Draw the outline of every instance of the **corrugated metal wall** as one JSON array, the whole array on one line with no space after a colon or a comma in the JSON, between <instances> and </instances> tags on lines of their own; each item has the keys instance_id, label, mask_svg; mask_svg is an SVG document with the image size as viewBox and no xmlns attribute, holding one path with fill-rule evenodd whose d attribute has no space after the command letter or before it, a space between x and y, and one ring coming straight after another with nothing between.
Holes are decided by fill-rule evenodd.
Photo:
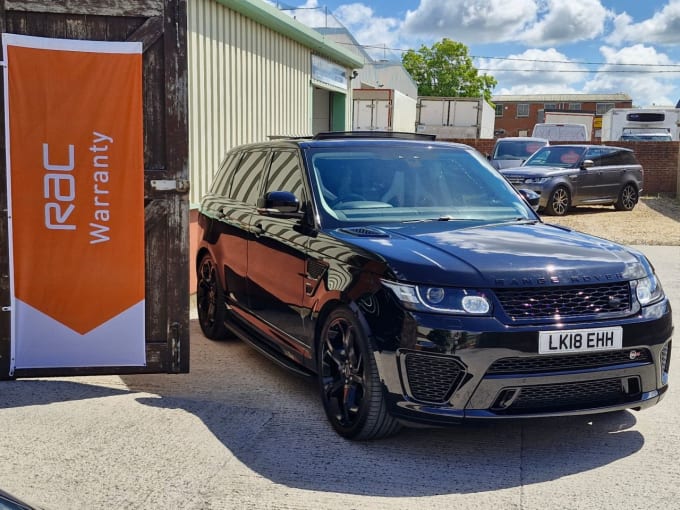
<instances>
[{"instance_id":1,"label":"corrugated metal wall","mask_svg":"<svg viewBox=\"0 0 680 510\"><path fill-rule=\"evenodd\" d=\"M188 5L189 127L189 160L191 180L191 201L196 204L209 187L213 175L228 150L236 145L266 140L269 135L311 135L311 53L308 48L211 0L191 0Z\"/></svg>"}]
</instances>

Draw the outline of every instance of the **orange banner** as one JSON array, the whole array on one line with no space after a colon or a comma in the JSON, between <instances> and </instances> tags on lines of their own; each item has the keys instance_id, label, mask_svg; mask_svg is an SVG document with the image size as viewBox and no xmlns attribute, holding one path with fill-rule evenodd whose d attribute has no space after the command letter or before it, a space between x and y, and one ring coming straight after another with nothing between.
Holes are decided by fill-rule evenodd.
<instances>
[{"instance_id":1,"label":"orange banner","mask_svg":"<svg viewBox=\"0 0 680 510\"><path fill-rule=\"evenodd\" d=\"M14 308L18 366L67 366L68 360L49 361L41 351L50 347L36 342L30 321L56 321L67 330L64 340L76 360L71 365L144 364L144 317L138 311L144 300L144 219L142 101L142 57L140 43L112 43L47 39L4 34L6 73L6 111L9 141L8 180L10 185L13 292L18 305ZM116 324L109 339L94 332L111 321ZM119 319L133 308L136 325ZM118 355L106 341L130 351ZM52 338L49 343L53 350L59 349L59 338ZM110 353L111 359L100 359L98 351ZM125 346L124 336L134 337L134 343Z\"/></svg>"}]
</instances>

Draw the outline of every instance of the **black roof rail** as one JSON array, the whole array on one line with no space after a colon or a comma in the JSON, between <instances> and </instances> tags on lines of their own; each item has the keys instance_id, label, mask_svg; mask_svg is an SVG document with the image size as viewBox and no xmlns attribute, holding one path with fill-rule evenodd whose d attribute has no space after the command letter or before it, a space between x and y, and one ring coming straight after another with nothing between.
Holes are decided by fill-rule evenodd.
<instances>
[{"instance_id":1,"label":"black roof rail","mask_svg":"<svg viewBox=\"0 0 680 510\"><path fill-rule=\"evenodd\" d=\"M435 140L436 135L419 133L405 132L381 131L333 131L331 132L320 132L313 136L313 140L323 140L349 138L391 138L417 140L426 140L431 141Z\"/></svg>"},{"instance_id":2,"label":"black roof rail","mask_svg":"<svg viewBox=\"0 0 680 510\"><path fill-rule=\"evenodd\" d=\"M267 135L268 140L272 141L279 140L293 140L312 139L312 135Z\"/></svg>"}]
</instances>

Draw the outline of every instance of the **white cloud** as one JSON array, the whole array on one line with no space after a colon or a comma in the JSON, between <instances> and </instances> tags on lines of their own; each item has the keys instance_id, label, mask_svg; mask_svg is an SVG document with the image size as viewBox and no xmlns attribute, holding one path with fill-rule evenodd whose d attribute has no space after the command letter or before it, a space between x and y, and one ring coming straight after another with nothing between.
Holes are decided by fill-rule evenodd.
<instances>
[{"instance_id":1,"label":"white cloud","mask_svg":"<svg viewBox=\"0 0 680 510\"><path fill-rule=\"evenodd\" d=\"M655 65L664 66L675 63L666 54L660 53L654 48L640 44L620 49L604 46L599 49L606 63L597 70L610 72L598 72L594 77L585 84L583 92L588 93L594 93L625 92L632 96L637 106L646 106L657 105L674 106L679 98L671 96L676 88L677 73L661 73L669 69L665 67L654 67ZM645 67L622 65L630 63L645 63Z\"/></svg>"},{"instance_id":2,"label":"white cloud","mask_svg":"<svg viewBox=\"0 0 680 510\"><path fill-rule=\"evenodd\" d=\"M404 20L403 29L406 34L415 37L431 39L445 37L468 44L473 43L498 42L516 39L531 23L535 22L538 9L538 0L422 0L415 11L408 11Z\"/></svg>"},{"instance_id":3,"label":"white cloud","mask_svg":"<svg viewBox=\"0 0 680 510\"><path fill-rule=\"evenodd\" d=\"M374 45L390 47L395 47L399 38L399 30L401 26L401 21L395 18L376 16L372 8L360 3L344 4L337 9L333 13L337 18L353 35L362 45Z\"/></svg>"},{"instance_id":4,"label":"white cloud","mask_svg":"<svg viewBox=\"0 0 680 510\"><path fill-rule=\"evenodd\" d=\"M566 2L562 0L547 0L539 14L540 19L521 35L520 40L531 45L544 47L570 43L598 38L604 31L606 21L613 17L613 13L604 8L599 0L581 0L577 2Z\"/></svg>"},{"instance_id":5,"label":"white cloud","mask_svg":"<svg viewBox=\"0 0 680 510\"><path fill-rule=\"evenodd\" d=\"M680 0L671 0L661 10L656 12L652 17L638 23L633 22L631 16L624 12L614 19L614 29L605 41L611 44L618 45L626 42L633 43L656 43L673 45L680 44Z\"/></svg>"},{"instance_id":6,"label":"white cloud","mask_svg":"<svg viewBox=\"0 0 680 510\"><path fill-rule=\"evenodd\" d=\"M537 94L578 93L577 86L582 82L584 75L579 72L588 69L582 65L572 61L565 55L553 48L544 50L540 49L529 49L520 54L509 55L506 60L486 59L479 59L477 67L494 76L502 87L494 90L494 94Z\"/></svg>"}]
</instances>

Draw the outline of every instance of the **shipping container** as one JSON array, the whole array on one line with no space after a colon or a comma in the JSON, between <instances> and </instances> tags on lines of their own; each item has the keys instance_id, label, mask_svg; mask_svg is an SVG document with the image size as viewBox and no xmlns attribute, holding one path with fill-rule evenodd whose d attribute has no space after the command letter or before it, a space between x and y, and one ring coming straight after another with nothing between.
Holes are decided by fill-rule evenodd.
<instances>
[{"instance_id":1,"label":"shipping container","mask_svg":"<svg viewBox=\"0 0 680 510\"><path fill-rule=\"evenodd\" d=\"M475 98L429 97L419 97L417 104L417 116L416 131L420 133L433 134L442 139L493 139L495 126L495 109L483 99Z\"/></svg>"},{"instance_id":2,"label":"shipping container","mask_svg":"<svg viewBox=\"0 0 680 510\"><path fill-rule=\"evenodd\" d=\"M360 131L381 131L414 132L416 119L416 100L396 90L390 89L353 89L353 130Z\"/></svg>"}]
</instances>

